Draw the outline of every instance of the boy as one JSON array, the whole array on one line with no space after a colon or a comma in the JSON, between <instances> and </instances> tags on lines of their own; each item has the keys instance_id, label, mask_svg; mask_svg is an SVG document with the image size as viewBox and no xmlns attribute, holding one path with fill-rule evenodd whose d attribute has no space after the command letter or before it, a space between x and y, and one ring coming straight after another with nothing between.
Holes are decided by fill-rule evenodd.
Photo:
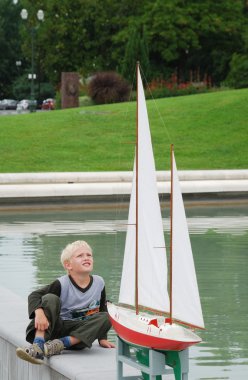
<instances>
[{"instance_id":1,"label":"boy","mask_svg":"<svg viewBox=\"0 0 248 380\"><path fill-rule=\"evenodd\" d=\"M53 283L31 293L28 298L28 302L29 316L32 320L28 326L26 332L26 340L32 344L28 347L22 348L17 348L16 352L18 357L34 364L42 364L44 357L49 357L53 355L59 354L65 349L82 349L86 347L90 348L94 340L98 339L100 346L107 348L111 348L115 345L107 340L107 333L111 326L108 316L106 306L106 298L104 280L99 276L90 274L93 269L93 257L91 247L84 241L75 241L65 247L61 255L61 262L67 272L67 274L57 279Z\"/></svg>"}]
</instances>

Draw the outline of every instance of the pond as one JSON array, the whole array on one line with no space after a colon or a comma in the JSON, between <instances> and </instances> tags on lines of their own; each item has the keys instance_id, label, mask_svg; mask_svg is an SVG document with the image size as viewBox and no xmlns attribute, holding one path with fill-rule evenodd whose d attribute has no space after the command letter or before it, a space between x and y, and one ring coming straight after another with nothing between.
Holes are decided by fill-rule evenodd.
<instances>
[{"instance_id":1,"label":"pond","mask_svg":"<svg viewBox=\"0 0 248 380\"><path fill-rule=\"evenodd\" d=\"M248 342L247 327L248 305L247 299L248 285L248 205L234 205L230 206L187 207L186 211L195 263L206 329L199 334L203 339L202 343L190 349L190 367L189 378L193 380L219 379L246 380L248 376ZM94 272L103 276L105 280L108 300L117 301L118 297L126 229L127 215L127 208L116 209L107 206L84 210L70 211L1 212L0 221L0 284L25 298L34 289L50 282L64 273L60 260L60 252L68 242L80 239L86 240L93 248L95 261ZM169 219L166 215L163 220L166 239L168 243ZM111 333L110 339L114 339L114 333Z\"/></svg>"}]
</instances>

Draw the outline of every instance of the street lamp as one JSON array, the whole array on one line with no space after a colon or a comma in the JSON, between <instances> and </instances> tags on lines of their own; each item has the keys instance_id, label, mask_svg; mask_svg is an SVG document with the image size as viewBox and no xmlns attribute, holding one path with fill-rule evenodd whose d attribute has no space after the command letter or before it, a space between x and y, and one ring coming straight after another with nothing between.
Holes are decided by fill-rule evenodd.
<instances>
[{"instance_id":1,"label":"street lamp","mask_svg":"<svg viewBox=\"0 0 248 380\"><path fill-rule=\"evenodd\" d=\"M30 112L34 112L36 107L35 104L35 97L34 80L36 79L36 75L34 72L34 49L35 31L36 27L35 29L34 22L31 27L31 74L28 75L28 77L31 81L31 97ZM40 22L44 20L44 14L43 10L39 9L37 13L37 18ZM22 9L21 13L21 17L24 21L28 19L28 13L27 9Z\"/></svg>"}]
</instances>

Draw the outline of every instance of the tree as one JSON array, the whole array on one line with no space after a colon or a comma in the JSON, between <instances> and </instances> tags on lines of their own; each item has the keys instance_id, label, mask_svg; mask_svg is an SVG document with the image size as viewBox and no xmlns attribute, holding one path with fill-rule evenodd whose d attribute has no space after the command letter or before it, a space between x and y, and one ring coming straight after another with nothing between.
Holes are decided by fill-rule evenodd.
<instances>
[{"instance_id":1,"label":"tree","mask_svg":"<svg viewBox=\"0 0 248 380\"><path fill-rule=\"evenodd\" d=\"M229 86L235 88L244 88L248 87L248 56L235 53L234 53L232 57L232 59L230 63L230 70L227 76L225 83Z\"/></svg>"},{"instance_id":2,"label":"tree","mask_svg":"<svg viewBox=\"0 0 248 380\"><path fill-rule=\"evenodd\" d=\"M230 65L230 70L225 81L226 84L234 88L244 88L248 87L248 27L246 24L246 28L243 35L244 48L242 53L234 53L231 60Z\"/></svg>"},{"instance_id":3,"label":"tree","mask_svg":"<svg viewBox=\"0 0 248 380\"><path fill-rule=\"evenodd\" d=\"M52 0L46 2L46 32L40 37L40 45L42 50L43 62L43 67L46 74L53 83L59 83L61 71L77 71L86 77L90 74L97 71L113 69L113 65L111 65L111 52L112 24L108 15L108 9L112 9L110 5L111 1L91 0L76 0L72 1L64 0L58 1Z\"/></svg>"},{"instance_id":4,"label":"tree","mask_svg":"<svg viewBox=\"0 0 248 380\"><path fill-rule=\"evenodd\" d=\"M193 31L198 43L194 46L189 46L188 53L188 68L195 70L199 69L202 78L206 73L210 75L216 85L220 84L226 76L229 69L229 63L233 53L242 50L242 35L244 26L247 22L244 11L244 4L243 0L234 1L230 0L217 1L213 0L207 0L203 2L192 1L187 5L187 14L194 19L194 26ZM179 60L181 65L184 63Z\"/></svg>"},{"instance_id":5,"label":"tree","mask_svg":"<svg viewBox=\"0 0 248 380\"><path fill-rule=\"evenodd\" d=\"M148 49L146 32L145 28L141 25L133 26L130 32L130 37L126 47L124 59L122 63L121 70L122 75L132 84L135 79L135 72L136 62L139 61L146 78L148 80L150 79L149 66L149 56Z\"/></svg>"},{"instance_id":6,"label":"tree","mask_svg":"<svg viewBox=\"0 0 248 380\"><path fill-rule=\"evenodd\" d=\"M16 61L20 60L21 56L21 47L19 35L20 8L13 5L11 0L1 0L0 13L0 47L1 45L0 54L0 99L4 97L12 97L12 90L11 86L13 81L18 75L18 69L16 65Z\"/></svg>"},{"instance_id":7,"label":"tree","mask_svg":"<svg viewBox=\"0 0 248 380\"><path fill-rule=\"evenodd\" d=\"M87 77L99 71L115 71L124 74L131 82L137 59L140 61L147 79L162 77L165 79L176 71L182 80L189 80L189 71L196 71L202 79L205 73L212 76L214 83L218 85L225 79L230 69L230 63L235 54L244 57L247 53L244 48L244 31L247 24L248 2L243 0L206 0L202 1L194 0L89 0L21 0L14 6L11 0L1 0L0 15L0 41L1 45L0 58L0 97L11 93L11 84L18 75L14 61L21 59L20 52L25 59L22 71L29 68L31 55L30 38L28 23L20 19L20 9L25 7L32 13L41 8L45 11L45 20L37 31L35 41L35 56L36 72L41 82L49 81L58 87L62 71L78 71L82 76Z\"/></svg>"}]
</instances>

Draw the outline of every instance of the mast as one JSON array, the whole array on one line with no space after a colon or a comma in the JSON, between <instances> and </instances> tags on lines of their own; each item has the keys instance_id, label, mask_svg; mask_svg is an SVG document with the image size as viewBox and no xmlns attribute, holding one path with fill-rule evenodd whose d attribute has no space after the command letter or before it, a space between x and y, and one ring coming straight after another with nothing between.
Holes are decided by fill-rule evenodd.
<instances>
[{"instance_id":1,"label":"mast","mask_svg":"<svg viewBox=\"0 0 248 380\"><path fill-rule=\"evenodd\" d=\"M136 236L135 257L135 304L136 314L139 314L139 310L138 303L139 305L138 298L138 247L138 189L138 161L139 154L138 156L139 151L138 150L139 146L138 141L138 121L139 123L138 116L139 111L138 102L139 101L138 94L138 82L139 66L139 62L137 62L136 67L136 227L135 225L136 232Z\"/></svg>"},{"instance_id":2,"label":"mast","mask_svg":"<svg viewBox=\"0 0 248 380\"><path fill-rule=\"evenodd\" d=\"M170 314L169 321L171 325L172 323L172 303L173 291L172 287L173 275L173 173L173 156L174 146L172 143L171 145L170 159L171 161L171 187L170 206L170 279L169 283L170 295Z\"/></svg>"}]
</instances>

